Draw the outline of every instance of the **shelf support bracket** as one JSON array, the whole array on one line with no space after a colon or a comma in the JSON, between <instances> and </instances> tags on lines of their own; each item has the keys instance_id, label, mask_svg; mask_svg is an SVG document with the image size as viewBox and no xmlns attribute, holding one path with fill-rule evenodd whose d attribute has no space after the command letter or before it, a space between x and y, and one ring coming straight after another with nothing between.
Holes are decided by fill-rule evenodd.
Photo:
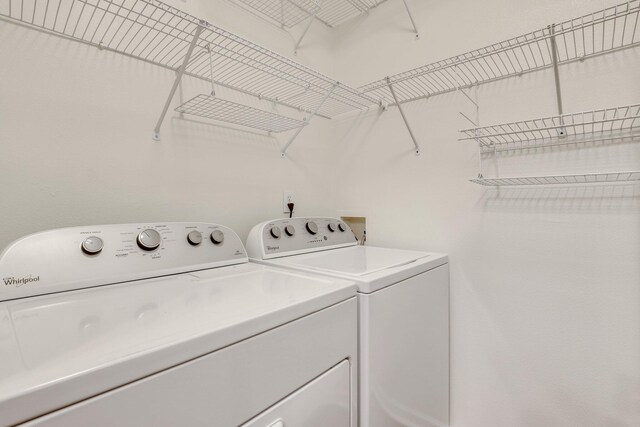
<instances>
[{"instance_id":1,"label":"shelf support bracket","mask_svg":"<svg viewBox=\"0 0 640 427\"><path fill-rule=\"evenodd\" d=\"M415 154L420 156L420 147L414 134L407 119L403 109L397 98L389 77L386 77L386 81L396 105L407 128L412 139L413 143L415 147Z\"/></svg>"},{"instance_id":2,"label":"shelf support bracket","mask_svg":"<svg viewBox=\"0 0 640 427\"><path fill-rule=\"evenodd\" d=\"M202 24L197 26L195 33L183 60L183 62L179 69L175 80L157 123L154 129L153 138L156 142L160 140L160 129L167 113L180 82L188 64L199 37L204 28Z\"/></svg>"},{"instance_id":3,"label":"shelf support bracket","mask_svg":"<svg viewBox=\"0 0 640 427\"><path fill-rule=\"evenodd\" d=\"M326 101L332 94L339 85L337 82L324 96L313 112L312 112L303 120L308 124L313 117L317 114ZM290 138L288 142L281 151L281 157L284 158L286 154L286 152L289 147L295 140L301 132L305 126L300 126L296 131L294 135Z\"/></svg>"},{"instance_id":4,"label":"shelf support bracket","mask_svg":"<svg viewBox=\"0 0 640 427\"><path fill-rule=\"evenodd\" d=\"M560 123L562 126L558 131L560 137L566 137L566 129L564 128L563 115L563 108L561 88L558 63L557 46L555 34L555 24L548 26L550 37L551 49L553 65L556 94L557 105L558 109L558 113L560 117Z\"/></svg>"},{"instance_id":5,"label":"shelf support bracket","mask_svg":"<svg viewBox=\"0 0 640 427\"><path fill-rule=\"evenodd\" d=\"M303 39L305 37L317 15L318 11L315 11L311 17L310 18L303 32L297 41L295 46L294 49L294 54L297 55L298 50Z\"/></svg>"},{"instance_id":6,"label":"shelf support bracket","mask_svg":"<svg viewBox=\"0 0 640 427\"><path fill-rule=\"evenodd\" d=\"M419 32L418 30L411 11L407 2L407 0L403 0L404 5L407 12L410 20L415 32L415 38L418 39L419 39Z\"/></svg>"},{"instance_id":7,"label":"shelf support bracket","mask_svg":"<svg viewBox=\"0 0 640 427\"><path fill-rule=\"evenodd\" d=\"M475 109L475 121L470 119L468 116L461 112L459 114L473 125L475 129L474 134L474 140L476 141L478 149L478 157L479 169L478 178L481 179L483 178L483 168L482 147L488 147L488 145L482 142L480 133L478 129L480 126L480 107L478 97L478 87L476 84L475 89L475 99L470 96L463 88L459 87L456 89L462 94L474 105Z\"/></svg>"}]
</instances>

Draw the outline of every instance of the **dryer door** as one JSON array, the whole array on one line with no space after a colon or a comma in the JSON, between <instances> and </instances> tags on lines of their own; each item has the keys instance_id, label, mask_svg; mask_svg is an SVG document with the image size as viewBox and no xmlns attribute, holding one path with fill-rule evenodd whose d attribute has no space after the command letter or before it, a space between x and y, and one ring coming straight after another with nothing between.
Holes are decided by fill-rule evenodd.
<instances>
[{"instance_id":1,"label":"dryer door","mask_svg":"<svg viewBox=\"0 0 640 427\"><path fill-rule=\"evenodd\" d=\"M244 427L312 427L321 426L350 427L350 372L349 361L345 360L280 402L241 426Z\"/></svg>"}]
</instances>

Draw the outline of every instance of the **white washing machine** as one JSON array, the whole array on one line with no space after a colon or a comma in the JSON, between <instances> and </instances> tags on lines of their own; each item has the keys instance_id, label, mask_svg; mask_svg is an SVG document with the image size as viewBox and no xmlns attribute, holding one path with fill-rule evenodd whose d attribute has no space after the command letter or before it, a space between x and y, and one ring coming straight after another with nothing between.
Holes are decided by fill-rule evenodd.
<instances>
[{"instance_id":1,"label":"white washing machine","mask_svg":"<svg viewBox=\"0 0 640 427\"><path fill-rule=\"evenodd\" d=\"M216 224L192 223L165 223L76 227L37 233L12 243L0 257L0 426L81 427L244 426L261 427L322 426L356 426L357 324L356 286L351 282L248 263L244 247L234 231Z\"/></svg>"},{"instance_id":2,"label":"white washing machine","mask_svg":"<svg viewBox=\"0 0 640 427\"><path fill-rule=\"evenodd\" d=\"M359 416L362 427L425 426L447 426L449 421L449 269L447 256L442 254L364 246L359 246L350 228L342 221L330 218L294 218L268 221L253 227L247 241L247 250L251 261L306 272L312 272L355 281L358 286L359 318Z\"/></svg>"}]
</instances>

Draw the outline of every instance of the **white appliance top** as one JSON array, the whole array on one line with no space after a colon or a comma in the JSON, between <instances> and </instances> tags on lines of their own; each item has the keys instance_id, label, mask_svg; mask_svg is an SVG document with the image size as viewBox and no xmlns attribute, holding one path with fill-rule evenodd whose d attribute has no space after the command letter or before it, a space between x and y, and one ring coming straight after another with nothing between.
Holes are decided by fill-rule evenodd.
<instances>
[{"instance_id":1,"label":"white appliance top","mask_svg":"<svg viewBox=\"0 0 640 427\"><path fill-rule=\"evenodd\" d=\"M331 250L296 256L282 261L286 264L319 271L325 273L331 273L349 276L361 277L392 268L410 264L429 255L422 252L403 250L390 250L385 248L365 246L354 246L338 250Z\"/></svg>"},{"instance_id":2,"label":"white appliance top","mask_svg":"<svg viewBox=\"0 0 640 427\"><path fill-rule=\"evenodd\" d=\"M0 427L21 422L198 357L345 300L356 295L356 287L352 282L251 264L230 258L231 265L221 268L202 269L202 260L196 255L194 265L181 265L169 256L189 258L168 241L164 241L165 251L158 262L158 271L185 270L189 272L156 277L157 271L149 268L151 260L144 258L137 262L150 278L109 285L7 300L0 304ZM129 230L132 226L108 226L109 232L100 227L89 227L93 231L103 231L105 259L111 259L111 269L106 263L96 264L100 285L110 277L120 279L126 276L118 269L121 261L107 247L108 236L115 236L113 227ZM55 271L53 268L39 270L38 266L51 264L43 248L29 264L37 271ZM174 230L170 235L175 237L173 244L178 245L178 232L185 224L164 224ZM235 236L224 227L227 244ZM66 229L60 231L60 237L73 235ZM78 269L83 275L91 269L86 266ZM59 242L52 249L56 251L65 245ZM73 286L83 288L81 281L75 281ZM183 251L194 250L188 242ZM39 283L47 283L43 272ZM141 269L129 273L141 275ZM219 258L210 264L223 262ZM90 279L92 286L99 282ZM51 259L60 259L57 253ZM198 225L208 231L208 226Z\"/></svg>"},{"instance_id":3,"label":"white appliance top","mask_svg":"<svg viewBox=\"0 0 640 427\"><path fill-rule=\"evenodd\" d=\"M0 287L0 301L17 298L128 281L247 262L247 256L241 240L233 230L218 224L202 223L152 223L148 224L134 224L87 226L51 230L33 234L15 241L0 254L0 277L3 282Z\"/></svg>"},{"instance_id":4,"label":"white appliance top","mask_svg":"<svg viewBox=\"0 0 640 427\"><path fill-rule=\"evenodd\" d=\"M328 229L328 224L338 224L342 221L329 218L293 218L295 219L269 221L255 226L250 233L247 242L247 251L251 261L328 275L356 281L360 292L369 293L447 263L449 258L444 254L366 246L358 246L350 229L338 234ZM286 224L293 224L296 230L302 230L301 234L286 237L274 238L270 231L274 227L281 227ZM309 221L317 224L318 232L312 236L307 227Z\"/></svg>"},{"instance_id":5,"label":"white appliance top","mask_svg":"<svg viewBox=\"0 0 640 427\"><path fill-rule=\"evenodd\" d=\"M342 221L334 218L301 218L280 219L264 222L255 226L250 232L247 241L247 251L250 258L263 260L320 251L357 245L357 241L350 227Z\"/></svg>"}]
</instances>

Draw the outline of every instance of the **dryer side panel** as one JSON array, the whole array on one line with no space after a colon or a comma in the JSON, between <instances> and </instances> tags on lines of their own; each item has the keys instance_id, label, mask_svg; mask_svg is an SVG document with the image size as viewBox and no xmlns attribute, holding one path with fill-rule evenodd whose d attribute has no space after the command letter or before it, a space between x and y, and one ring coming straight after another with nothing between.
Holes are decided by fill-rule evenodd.
<instances>
[{"instance_id":1,"label":"dryer side panel","mask_svg":"<svg viewBox=\"0 0 640 427\"><path fill-rule=\"evenodd\" d=\"M370 294L359 294L361 339L360 358L360 420L362 425L372 427L391 427L410 426L439 427L449 423L449 268L446 264Z\"/></svg>"}]
</instances>

